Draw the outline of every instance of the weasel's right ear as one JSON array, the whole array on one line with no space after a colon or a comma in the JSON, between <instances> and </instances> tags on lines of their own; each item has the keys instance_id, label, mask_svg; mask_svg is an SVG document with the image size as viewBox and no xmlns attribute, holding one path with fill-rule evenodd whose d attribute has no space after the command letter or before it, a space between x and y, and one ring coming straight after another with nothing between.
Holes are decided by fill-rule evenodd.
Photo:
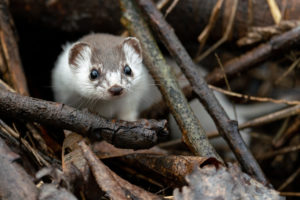
<instances>
[{"instance_id":1,"label":"weasel's right ear","mask_svg":"<svg viewBox=\"0 0 300 200\"><path fill-rule=\"evenodd\" d=\"M142 62L142 49L140 43L138 39L134 37L128 37L126 38L125 38L122 44L123 47L122 47L125 54L128 59L132 61Z\"/></svg>"},{"instance_id":2,"label":"weasel's right ear","mask_svg":"<svg viewBox=\"0 0 300 200\"><path fill-rule=\"evenodd\" d=\"M69 52L69 65L75 69L79 67L80 66L82 62L88 62L90 61L91 53L91 49L89 45L85 43L79 42L74 44L73 45Z\"/></svg>"}]
</instances>

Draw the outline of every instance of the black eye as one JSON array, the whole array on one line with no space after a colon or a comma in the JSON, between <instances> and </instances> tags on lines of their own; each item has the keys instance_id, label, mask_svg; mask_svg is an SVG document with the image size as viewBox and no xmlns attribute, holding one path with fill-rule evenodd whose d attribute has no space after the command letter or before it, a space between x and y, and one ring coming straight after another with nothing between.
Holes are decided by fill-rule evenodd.
<instances>
[{"instance_id":1,"label":"black eye","mask_svg":"<svg viewBox=\"0 0 300 200\"><path fill-rule=\"evenodd\" d=\"M99 74L98 70L94 69L93 69L90 74L90 78L93 80L97 78L99 75Z\"/></svg>"},{"instance_id":2,"label":"black eye","mask_svg":"<svg viewBox=\"0 0 300 200\"><path fill-rule=\"evenodd\" d=\"M132 72L131 68L127 65L125 65L124 69L124 73L127 75L131 75L132 73Z\"/></svg>"}]
</instances>

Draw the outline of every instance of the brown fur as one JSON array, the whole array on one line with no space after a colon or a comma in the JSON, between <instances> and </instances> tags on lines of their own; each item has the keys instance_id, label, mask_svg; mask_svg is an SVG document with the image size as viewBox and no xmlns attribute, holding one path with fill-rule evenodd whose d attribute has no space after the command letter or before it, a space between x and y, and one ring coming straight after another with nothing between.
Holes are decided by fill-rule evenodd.
<instances>
[{"instance_id":1,"label":"brown fur","mask_svg":"<svg viewBox=\"0 0 300 200\"><path fill-rule=\"evenodd\" d=\"M79 57L83 55L81 53L82 51L85 47L90 46L88 44L84 43L79 43L75 45L74 45L70 51L69 58L69 64L71 64L71 65L76 67L77 65L76 61L78 58Z\"/></svg>"},{"instance_id":2,"label":"brown fur","mask_svg":"<svg viewBox=\"0 0 300 200\"><path fill-rule=\"evenodd\" d=\"M121 45L124 39L116 36L105 34L91 34L81 38L80 42L88 43L92 51L91 62L93 64L99 64L99 63L103 64L105 70L111 71L115 71L120 70L119 67L119 61L121 60L125 60L125 56L121 48L122 47Z\"/></svg>"}]
</instances>

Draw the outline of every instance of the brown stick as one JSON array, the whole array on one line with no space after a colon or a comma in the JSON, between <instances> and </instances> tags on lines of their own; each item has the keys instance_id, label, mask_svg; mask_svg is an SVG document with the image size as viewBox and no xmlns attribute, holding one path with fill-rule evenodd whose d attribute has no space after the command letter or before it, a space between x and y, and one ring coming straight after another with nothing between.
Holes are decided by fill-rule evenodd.
<instances>
[{"instance_id":1,"label":"brown stick","mask_svg":"<svg viewBox=\"0 0 300 200\"><path fill-rule=\"evenodd\" d=\"M177 83L175 78L169 67L166 63L147 25L144 21L136 5L130 0L120 0L124 18L122 22L128 29L131 34L136 36L140 40L143 50L144 61L148 69L152 76L158 84L160 90L171 111L183 134L183 138L190 149L194 154L206 157L213 157L221 160L221 159L209 142L204 131L194 113L193 113Z\"/></svg>"},{"instance_id":2,"label":"brown stick","mask_svg":"<svg viewBox=\"0 0 300 200\"><path fill-rule=\"evenodd\" d=\"M8 76L4 76L7 80L18 93L25 95L29 95L26 80L20 58L17 45L14 30L14 26L12 18L10 14L6 0L1 0L0 3L0 44L1 42L0 49L0 56L2 56L2 62L1 64L6 66L1 67L2 69L6 68L7 72L2 72L3 74L8 73Z\"/></svg>"},{"instance_id":3,"label":"brown stick","mask_svg":"<svg viewBox=\"0 0 300 200\"><path fill-rule=\"evenodd\" d=\"M285 147L280 149L264 153L265 154L259 155L257 157L258 160L263 160L273 157L277 155L286 154L291 152L298 151L300 150L300 144L297 144L297 145Z\"/></svg>"},{"instance_id":4,"label":"brown stick","mask_svg":"<svg viewBox=\"0 0 300 200\"><path fill-rule=\"evenodd\" d=\"M289 184L293 182L295 179L300 173L300 168L297 169L297 170L284 181L284 183L283 183L279 186L277 190L280 191L281 191L286 188Z\"/></svg>"},{"instance_id":5,"label":"brown stick","mask_svg":"<svg viewBox=\"0 0 300 200\"><path fill-rule=\"evenodd\" d=\"M224 1L225 0L218 0L215 5L211 13L208 23L201 33L198 37L197 39L200 44L198 48L198 50L197 54L198 56L201 52L204 46L205 45L208 38L211 33L211 31L214 27L217 21L219 14L221 10L221 7Z\"/></svg>"},{"instance_id":6,"label":"brown stick","mask_svg":"<svg viewBox=\"0 0 300 200\"><path fill-rule=\"evenodd\" d=\"M179 41L172 28L164 19L162 15L151 1L143 0L137 0L138 4L142 7L153 27L170 53L174 58L188 79L193 89L201 103L202 103L213 119L221 135L226 139L234 153L246 172L254 176L258 180L267 186L269 184L256 161L242 139L238 130L237 122L230 120L228 116L217 100L205 81L196 69L196 66L181 43Z\"/></svg>"},{"instance_id":7,"label":"brown stick","mask_svg":"<svg viewBox=\"0 0 300 200\"><path fill-rule=\"evenodd\" d=\"M282 196L291 197L300 197L300 192L280 192L281 197Z\"/></svg>"},{"instance_id":8,"label":"brown stick","mask_svg":"<svg viewBox=\"0 0 300 200\"><path fill-rule=\"evenodd\" d=\"M300 128L300 116L299 114L287 129L287 130L281 133L278 137L274 137L272 141L272 143L273 147L278 148L285 144L285 143L298 133L298 132Z\"/></svg>"},{"instance_id":9,"label":"brown stick","mask_svg":"<svg viewBox=\"0 0 300 200\"><path fill-rule=\"evenodd\" d=\"M92 114L87 112L81 111L63 104L41 100L24 96L6 91L0 89L0 115L30 120L74 131L87 136L94 140L97 139L103 139L116 146L122 148L134 148L132 149L148 148L156 144L159 136L167 134L166 127L166 120L157 121L155 120L148 120L142 119L135 122L130 122L115 120L111 121Z\"/></svg>"},{"instance_id":10,"label":"brown stick","mask_svg":"<svg viewBox=\"0 0 300 200\"><path fill-rule=\"evenodd\" d=\"M289 107L273 113L260 117L254 119L244 123L240 125L239 129L245 129L245 128L257 126L272 122L278 120L286 118L290 116L296 115L300 113L300 105L296 105L296 106Z\"/></svg>"},{"instance_id":11,"label":"brown stick","mask_svg":"<svg viewBox=\"0 0 300 200\"><path fill-rule=\"evenodd\" d=\"M201 61L214 51L220 46L227 41L230 37L231 31L232 33L232 28L234 24L234 20L235 18L238 5L238 0L234 0L233 2L232 9L228 23L228 24L224 33L224 34L220 40L219 40L215 43L208 49L200 55L194 59L197 63Z\"/></svg>"},{"instance_id":12,"label":"brown stick","mask_svg":"<svg viewBox=\"0 0 300 200\"><path fill-rule=\"evenodd\" d=\"M272 113L259 117L243 123L239 125L239 130L240 130L252 127L260 126L266 124L279 120L292 116L296 115L300 113L300 105L296 105L296 106L289 107ZM209 133L210 137L211 138L218 137L219 135L217 131Z\"/></svg>"},{"instance_id":13,"label":"brown stick","mask_svg":"<svg viewBox=\"0 0 300 200\"><path fill-rule=\"evenodd\" d=\"M260 45L256 48L235 59L231 60L224 64L224 69L226 74L229 78L252 67L274 55L280 51L287 50L292 47L292 45L296 44L300 42L300 26L293 29L278 36L273 37L269 42ZM222 83L224 76L223 72L218 67L214 71L206 76L206 81L213 85Z\"/></svg>"},{"instance_id":14,"label":"brown stick","mask_svg":"<svg viewBox=\"0 0 300 200\"><path fill-rule=\"evenodd\" d=\"M209 88L213 89L213 90L224 94L233 97L242 98L245 100L249 101L266 102L270 102L276 104L296 105L300 105L300 101L296 100L277 99L276 99L265 97L249 96L251 95L242 94L234 92L227 90L221 89L223 88L216 87L212 85L209 85Z\"/></svg>"}]
</instances>

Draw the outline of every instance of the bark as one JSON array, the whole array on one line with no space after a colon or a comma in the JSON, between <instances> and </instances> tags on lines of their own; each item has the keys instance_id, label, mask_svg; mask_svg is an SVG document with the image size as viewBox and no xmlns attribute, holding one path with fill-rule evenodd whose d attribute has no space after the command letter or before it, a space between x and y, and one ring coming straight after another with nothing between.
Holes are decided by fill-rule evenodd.
<instances>
[{"instance_id":1,"label":"bark","mask_svg":"<svg viewBox=\"0 0 300 200\"><path fill-rule=\"evenodd\" d=\"M130 122L115 120L108 120L87 112L81 111L63 104L41 100L24 96L6 91L0 90L0 116L19 118L33 121L48 125L70 130L74 131L89 137L93 140L103 139L118 147L138 149L143 148L149 148L158 142L158 137L167 134L166 127L166 120L157 121L155 120L148 120L142 119L135 122Z\"/></svg>"}]
</instances>

